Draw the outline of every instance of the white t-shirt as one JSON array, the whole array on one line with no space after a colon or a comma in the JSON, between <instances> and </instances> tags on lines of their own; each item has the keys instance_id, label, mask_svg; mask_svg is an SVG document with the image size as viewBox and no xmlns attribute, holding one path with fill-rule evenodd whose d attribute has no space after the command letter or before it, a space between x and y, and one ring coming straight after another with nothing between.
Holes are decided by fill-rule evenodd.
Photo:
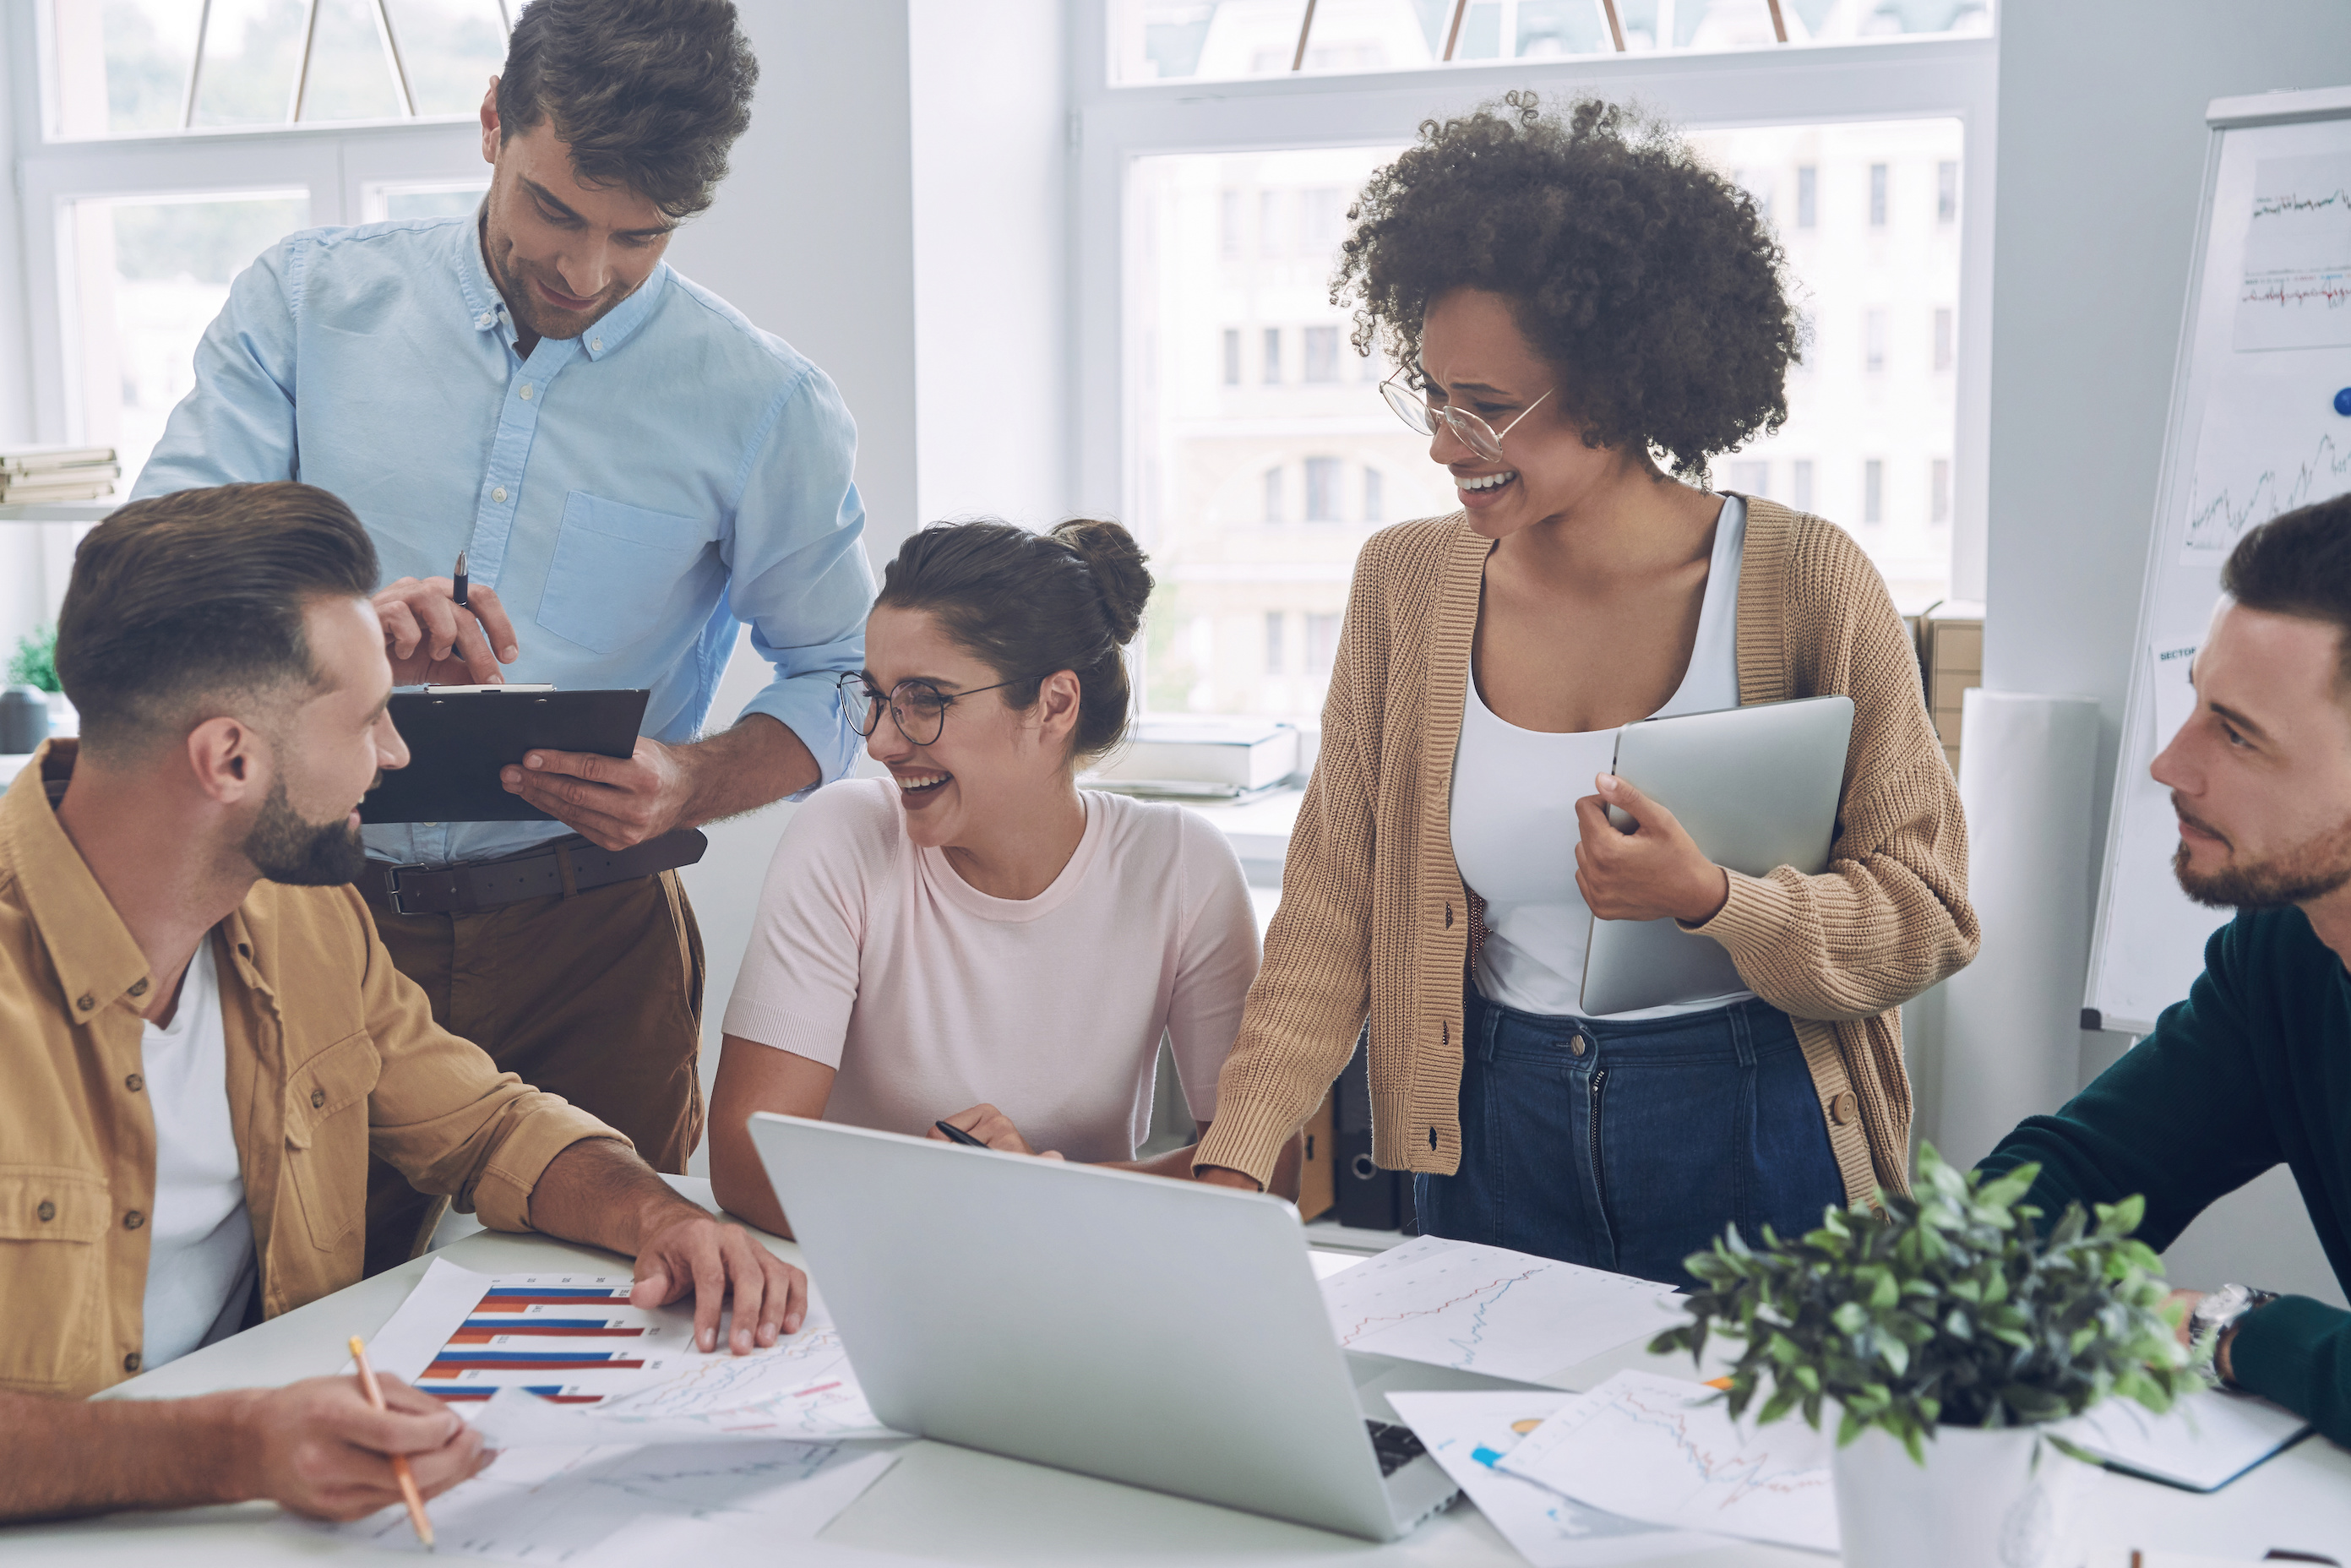
<instances>
[{"instance_id":1,"label":"white t-shirt","mask_svg":"<svg viewBox=\"0 0 2351 1568\"><path fill-rule=\"evenodd\" d=\"M1454 853L1464 882L1486 900L1487 933L1473 973L1480 996L1509 1008L1543 1016L1581 1015L1582 978L1592 915L1574 881L1574 849L1581 836L1573 802L1593 792L1593 778L1612 767L1619 729L1540 733L1510 724L1487 708L1473 680L1468 683L1452 783L1449 821ZM1718 521L1692 654L1681 685L1653 718L1738 706L1736 613L1745 517L1742 499L1726 497ZM1640 1019L1708 1009L1753 995L1744 991L1608 1016Z\"/></svg>"},{"instance_id":2,"label":"white t-shirt","mask_svg":"<svg viewBox=\"0 0 2351 1568\"><path fill-rule=\"evenodd\" d=\"M226 1089L225 1030L211 936L207 935L188 966L169 1027L142 1026L141 1071L155 1125L155 1188L149 1225L150 1255L143 1302L142 1367L150 1370L238 1331L255 1274L255 1249Z\"/></svg>"},{"instance_id":3,"label":"white t-shirt","mask_svg":"<svg viewBox=\"0 0 2351 1568\"><path fill-rule=\"evenodd\" d=\"M1081 790L1087 824L1076 851L1055 882L1033 900L999 900L970 887L939 852L908 841L897 786L889 779L857 779L821 789L795 812L772 861L747 951L725 1016L725 1031L838 1068L826 1119L914 1134L975 1103L992 1103L1012 1119L1032 1148L1090 1162L1132 1159L1149 1125L1157 1048L1167 1034L1192 1118L1213 1120L1217 1071L1234 1040L1260 952L1240 864L1221 832L1183 808Z\"/></svg>"}]
</instances>

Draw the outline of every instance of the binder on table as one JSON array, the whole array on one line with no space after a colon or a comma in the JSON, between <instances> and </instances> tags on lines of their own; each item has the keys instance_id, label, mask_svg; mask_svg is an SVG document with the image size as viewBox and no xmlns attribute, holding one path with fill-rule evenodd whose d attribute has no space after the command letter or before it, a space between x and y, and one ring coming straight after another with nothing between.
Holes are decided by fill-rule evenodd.
<instances>
[{"instance_id":1,"label":"binder on table","mask_svg":"<svg viewBox=\"0 0 2351 1568\"><path fill-rule=\"evenodd\" d=\"M558 691L553 685L518 684L484 686L429 686L393 694L389 713L412 754L408 767L388 772L360 806L363 823L454 822L553 820L548 814L504 789L499 773L535 748L595 754L621 759L632 755L649 695L649 689Z\"/></svg>"}]
</instances>

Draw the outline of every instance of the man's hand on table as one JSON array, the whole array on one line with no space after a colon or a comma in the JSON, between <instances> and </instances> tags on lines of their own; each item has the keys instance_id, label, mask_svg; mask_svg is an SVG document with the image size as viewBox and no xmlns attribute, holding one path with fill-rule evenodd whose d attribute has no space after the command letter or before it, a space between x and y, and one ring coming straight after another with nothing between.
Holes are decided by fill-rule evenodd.
<instances>
[{"instance_id":1,"label":"man's hand on table","mask_svg":"<svg viewBox=\"0 0 2351 1568\"><path fill-rule=\"evenodd\" d=\"M695 1305L695 1343L704 1353L716 1350L722 1307L731 1299L734 1315L727 1346L737 1355L774 1345L779 1338L798 1331L806 1316L808 1299L805 1273L773 1255L740 1226L717 1219L680 1197L666 1209L655 1207L640 1225L643 1237L637 1254L632 1304L640 1308L661 1307L691 1293Z\"/></svg>"},{"instance_id":2,"label":"man's hand on table","mask_svg":"<svg viewBox=\"0 0 2351 1568\"><path fill-rule=\"evenodd\" d=\"M383 631L395 685L503 685L500 664L515 661L519 650L512 623L493 589L470 586L466 607L455 603L453 580L401 578L371 598Z\"/></svg>"},{"instance_id":3,"label":"man's hand on table","mask_svg":"<svg viewBox=\"0 0 2351 1568\"><path fill-rule=\"evenodd\" d=\"M241 1394L231 1428L236 1453L230 1489L235 1498L269 1500L298 1514L340 1521L352 1521L402 1500L389 1456L406 1455L420 1492L428 1499L483 1470L495 1458L479 1435L446 1405L388 1375L378 1375L387 1409L374 1410L352 1376L325 1376Z\"/></svg>"}]
</instances>

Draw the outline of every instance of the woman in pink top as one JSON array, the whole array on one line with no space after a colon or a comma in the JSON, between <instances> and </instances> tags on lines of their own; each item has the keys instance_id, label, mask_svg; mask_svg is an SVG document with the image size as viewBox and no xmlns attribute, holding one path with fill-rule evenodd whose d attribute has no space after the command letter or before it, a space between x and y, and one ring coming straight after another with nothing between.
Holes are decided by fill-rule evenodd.
<instances>
[{"instance_id":1,"label":"woman in pink top","mask_svg":"<svg viewBox=\"0 0 2351 1568\"><path fill-rule=\"evenodd\" d=\"M1170 1039L1191 1117L1201 1129L1213 1118L1218 1070L1235 1037L1260 949L1240 865L1223 836L1196 812L1076 788L1077 768L1123 736L1130 700L1122 647L1134 637L1153 583L1135 542L1117 523L1079 520L1042 535L997 521L944 525L914 535L891 564L867 628L867 670L842 679L843 702L890 779L842 781L799 806L777 849L726 1023L710 1118L713 1186L726 1207L781 1233L785 1219L747 1133L747 1115L762 1109L935 1137L942 1118L997 1148L1190 1176L1189 1148L1137 1166L1163 1032Z\"/></svg>"}]
</instances>

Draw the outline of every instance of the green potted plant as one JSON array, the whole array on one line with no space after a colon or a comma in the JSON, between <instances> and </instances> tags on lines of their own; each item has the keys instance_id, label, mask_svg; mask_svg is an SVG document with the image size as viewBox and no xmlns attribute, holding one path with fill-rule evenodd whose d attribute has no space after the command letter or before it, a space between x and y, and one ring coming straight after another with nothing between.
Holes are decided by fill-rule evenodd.
<instances>
[{"instance_id":1,"label":"green potted plant","mask_svg":"<svg viewBox=\"0 0 2351 1568\"><path fill-rule=\"evenodd\" d=\"M1713 1334L1743 1342L1726 1395L1734 1416L1761 1398L1759 1423L1798 1411L1817 1429L1826 1410L1838 1420L1834 1476L1844 1563L1854 1568L1947 1568L1998 1563L2011 1568L2056 1568L2064 1563L2074 1465L2049 1426L2119 1395L2160 1412L2196 1384L2153 1250L2135 1238L2144 1200L2098 1206L2095 1218L2073 1205L2043 1238L2033 1223L2042 1211L2022 1202L2039 1169L2026 1165L1993 1181L1954 1167L1924 1145L1916 1196L1879 1192L1882 1216L1828 1210L1821 1228L1793 1241L1767 1231L1757 1248L1731 1230L1687 1264L1703 1286L1688 1299L1689 1321L1656 1339L1652 1351L1700 1353Z\"/></svg>"}]
</instances>

